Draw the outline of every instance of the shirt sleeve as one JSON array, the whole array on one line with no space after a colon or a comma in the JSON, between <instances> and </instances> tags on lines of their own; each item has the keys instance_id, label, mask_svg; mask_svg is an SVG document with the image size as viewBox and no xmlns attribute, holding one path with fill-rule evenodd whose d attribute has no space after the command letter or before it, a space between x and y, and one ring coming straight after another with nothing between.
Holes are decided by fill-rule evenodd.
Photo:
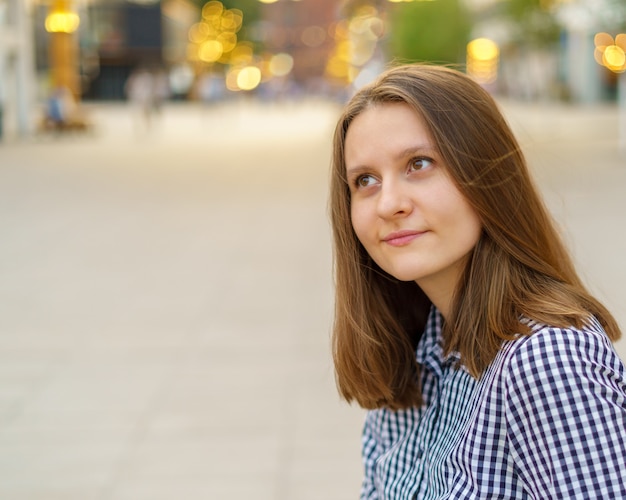
<instances>
[{"instance_id":1,"label":"shirt sleeve","mask_svg":"<svg viewBox=\"0 0 626 500\"><path fill-rule=\"evenodd\" d=\"M525 484L531 497L536 499L577 498L626 498L626 376L624 366L604 333L584 330L544 328L523 340L511 358L506 379L505 410L508 438L517 471Z\"/></svg>"},{"instance_id":2,"label":"shirt sleeve","mask_svg":"<svg viewBox=\"0 0 626 500\"><path fill-rule=\"evenodd\" d=\"M378 500L379 496L377 492L375 477L376 462L381 453L381 445L379 433L377 431L377 422L380 416L379 414L380 410L372 410L367 412L362 435L362 455L364 467L364 477L361 490L360 500Z\"/></svg>"}]
</instances>

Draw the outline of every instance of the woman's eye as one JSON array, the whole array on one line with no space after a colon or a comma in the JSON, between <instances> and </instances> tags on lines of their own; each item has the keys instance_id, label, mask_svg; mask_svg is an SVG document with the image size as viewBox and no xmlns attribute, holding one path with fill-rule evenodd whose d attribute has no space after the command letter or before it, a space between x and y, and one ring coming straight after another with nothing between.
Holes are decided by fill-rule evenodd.
<instances>
[{"instance_id":1,"label":"woman's eye","mask_svg":"<svg viewBox=\"0 0 626 500\"><path fill-rule=\"evenodd\" d=\"M409 166L409 170L414 171L418 171L423 170L431 166L433 162L431 159L425 158L415 158L410 161Z\"/></svg>"},{"instance_id":2,"label":"woman's eye","mask_svg":"<svg viewBox=\"0 0 626 500\"><path fill-rule=\"evenodd\" d=\"M356 185L359 187L367 187L373 185L376 181L376 180L373 176L369 175L360 175L356 180Z\"/></svg>"}]
</instances>

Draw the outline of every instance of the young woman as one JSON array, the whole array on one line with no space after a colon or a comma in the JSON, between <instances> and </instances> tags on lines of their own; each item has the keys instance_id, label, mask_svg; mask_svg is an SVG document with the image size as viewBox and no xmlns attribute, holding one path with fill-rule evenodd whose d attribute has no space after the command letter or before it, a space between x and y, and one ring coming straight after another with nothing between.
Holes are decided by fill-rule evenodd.
<instances>
[{"instance_id":1,"label":"young woman","mask_svg":"<svg viewBox=\"0 0 626 500\"><path fill-rule=\"evenodd\" d=\"M520 148L490 95L464 74L438 66L409 65L393 68L355 95L343 112L335 131L331 189L331 212L335 250L336 305L333 344L337 381L341 396L368 409L363 436L364 479L361 499L626 499L626 370L610 343L621 335L614 317L585 289L530 177Z\"/></svg>"}]
</instances>

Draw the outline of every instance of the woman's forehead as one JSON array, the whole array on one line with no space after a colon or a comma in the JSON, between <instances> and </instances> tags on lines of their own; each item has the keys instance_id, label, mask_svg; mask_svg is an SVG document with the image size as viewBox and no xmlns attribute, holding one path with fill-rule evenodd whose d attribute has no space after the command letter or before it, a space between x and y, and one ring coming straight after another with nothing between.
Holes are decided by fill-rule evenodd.
<instances>
[{"instance_id":1,"label":"woman's forehead","mask_svg":"<svg viewBox=\"0 0 626 500\"><path fill-rule=\"evenodd\" d=\"M369 107L354 118L346 132L344 153L346 157L355 155L359 152L375 152L380 149L401 151L407 149L417 149L422 148L433 149L435 145L430 131L425 121L412 107L405 103L385 103Z\"/></svg>"}]
</instances>

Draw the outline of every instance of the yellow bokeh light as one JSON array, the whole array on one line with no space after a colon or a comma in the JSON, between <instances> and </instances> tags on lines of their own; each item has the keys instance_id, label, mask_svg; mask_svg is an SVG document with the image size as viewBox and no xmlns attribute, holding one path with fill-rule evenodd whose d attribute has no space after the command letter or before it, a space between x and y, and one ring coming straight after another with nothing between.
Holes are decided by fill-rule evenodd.
<instances>
[{"instance_id":1,"label":"yellow bokeh light","mask_svg":"<svg viewBox=\"0 0 626 500\"><path fill-rule=\"evenodd\" d=\"M604 65L603 59L604 51L605 47L600 48L596 47L594 51L594 58L596 62L600 65Z\"/></svg>"},{"instance_id":2,"label":"yellow bokeh light","mask_svg":"<svg viewBox=\"0 0 626 500\"><path fill-rule=\"evenodd\" d=\"M227 73L225 79L225 83L228 90L233 91L241 91L237 83L237 78L240 70L235 68L231 68Z\"/></svg>"},{"instance_id":3,"label":"yellow bokeh light","mask_svg":"<svg viewBox=\"0 0 626 500\"><path fill-rule=\"evenodd\" d=\"M626 55L623 49L616 45L612 45L605 48L603 55L603 62L607 68L613 71L618 72L623 72L626 67Z\"/></svg>"},{"instance_id":4,"label":"yellow bokeh light","mask_svg":"<svg viewBox=\"0 0 626 500\"><path fill-rule=\"evenodd\" d=\"M349 65L343 60L338 57L332 57L327 61L326 71L329 76L339 79L343 79L347 78L349 69Z\"/></svg>"},{"instance_id":5,"label":"yellow bokeh light","mask_svg":"<svg viewBox=\"0 0 626 500\"><path fill-rule=\"evenodd\" d=\"M226 9L222 2L214 0L206 3L202 9L202 20L191 27L188 36L192 45L188 50L188 59L194 61L202 61L206 63L237 64L241 65L241 50L232 57L232 52L238 47L238 38L236 33L240 30L243 24L243 12L238 8ZM245 63L249 63L252 58L252 50L250 49L250 55L245 57Z\"/></svg>"},{"instance_id":6,"label":"yellow bokeh light","mask_svg":"<svg viewBox=\"0 0 626 500\"><path fill-rule=\"evenodd\" d=\"M199 57L202 61L207 62L215 62L220 59L223 53L223 46L219 41L215 40L209 40L202 43L199 50Z\"/></svg>"},{"instance_id":7,"label":"yellow bokeh light","mask_svg":"<svg viewBox=\"0 0 626 500\"><path fill-rule=\"evenodd\" d=\"M243 65L249 64L253 58L253 50L252 45L248 42L241 42L231 51L230 58L231 64L236 65L238 64Z\"/></svg>"},{"instance_id":8,"label":"yellow bokeh light","mask_svg":"<svg viewBox=\"0 0 626 500\"><path fill-rule=\"evenodd\" d=\"M261 72L259 68L255 66L247 66L242 68L237 75L237 84L240 89L248 91L256 88L260 84L261 80Z\"/></svg>"},{"instance_id":9,"label":"yellow bokeh light","mask_svg":"<svg viewBox=\"0 0 626 500\"><path fill-rule=\"evenodd\" d=\"M277 2L279 0L258 0L262 3L270 4L273 3Z\"/></svg>"},{"instance_id":10,"label":"yellow bokeh light","mask_svg":"<svg viewBox=\"0 0 626 500\"><path fill-rule=\"evenodd\" d=\"M489 61L498 58L499 54L499 49L496 43L486 38L479 38L470 42L467 47L468 56L474 59L485 61Z\"/></svg>"},{"instance_id":11,"label":"yellow bokeh light","mask_svg":"<svg viewBox=\"0 0 626 500\"><path fill-rule=\"evenodd\" d=\"M207 19L221 16L224 10L224 7L222 3L218 1L211 1L206 3L202 9L202 16Z\"/></svg>"},{"instance_id":12,"label":"yellow bokeh light","mask_svg":"<svg viewBox=\"0 0 626 500\"><path fill-rule=\"evenodd\" d=\"M200 43L207 39L209 35L210 29L209 31L209 26L205 23L195 23L189 30L189 40L194 43Z\"/></svg>"},{"instance_id":13,"label":"yellow bokeh light","mask_svg":"<svg viewBox=\"0 0 626 500\"><path fill-rule=\"evenodd\" d=\"M271 57L269 64L269 70L272 75L277 76L284 76L288 74L292 70L294 62L293 58L291 55L284 53L280 53Z\"/></svg>"},{"instance_id":14,"label":"yellow bokeh light","mask_svg":"<svg viewBox=\"0 0 626 500\"><path fill-rule=\"evenodd\" d=\"M45 19L45 30L52 33L72 33L76 31L80 24L80 18L76 13L70 12L57 12L59 11L50 13Z\"/></svg>"},{"instance_id":15,"label":"yellow bokeh light","mask_svg":"<svg viewBox=\"0 0 626 500\"><path fill-rule=\"evenodd\" d=\"M229 10L224 12L220 19L220 29L224 31L234 31L236 24L233 13Z\"/></svg>"},{"instance_id":16,"label":"yellow bokeh light","mask_svg":"<svg viewBox=\"0 0 626 500\"><path fill-rule=\"evenodd\" d=\"M343 40L337 44L336 49L336 54L339 59L348 62L351 60L353 49L353 43L349 40Z\"/></svg>"},{"instance_id":17,"label":"yellow bokeh light","mask_svg":"<svg viewBox=\"0 0 626 500\"><path fill-rule=\"evenodd\" d=\"M626 34L618 34L614 39L610 34L604 33L597 33L594 37L595 50L594 51L594 58L597 63L616 73L621 73L626 71Z\"/></svg>"},{"instance_id":18,"label":"yellow bokeh light","mask_svg":"<svg viewBox=\"0 0 626 500\"><path fill-rule=\"evenodd\" d=\"M601 32L603 33L597 33L594 37L594 43L596 47L601 48L614 44L613 37L607 33Z\"/></svg>"},{"instance_id":19,"label":"yellow bokeh light","mask_svg":"<svg viewBox=\"0 0 626 500\"><path fill-rule=\"evenodd\" d=\"M470 42L467 46L467 73L476 81L482 84L487 84L492 83L497 79L499 56L499 48L497 44L491 40L486 38L479 38Z\"/></svg>"},{"instance_id":20,"label":"yellow bokeh light","mask_svg":"<svg viewBox=\"0 0 626 500\"><path fill-rule=\"evenodd\" d=\"M221 29L228 31L236 32L240 30L243 20L243 13L238 9L231 9L224 12L222 16L220 21Z\"/></svg>"},{"instance_id":21,"label":"yellow bokeh light","mask_svg":"<svg viewBox=\"0 0 626 500\"><path fill-rule=\"evenodd\" d=\"M237 43L237 35L234 33L224 32L217 36L217 40L222 44L223 52L226 53L232 51L236 47Z\"/></svg>"}]
</instances>

